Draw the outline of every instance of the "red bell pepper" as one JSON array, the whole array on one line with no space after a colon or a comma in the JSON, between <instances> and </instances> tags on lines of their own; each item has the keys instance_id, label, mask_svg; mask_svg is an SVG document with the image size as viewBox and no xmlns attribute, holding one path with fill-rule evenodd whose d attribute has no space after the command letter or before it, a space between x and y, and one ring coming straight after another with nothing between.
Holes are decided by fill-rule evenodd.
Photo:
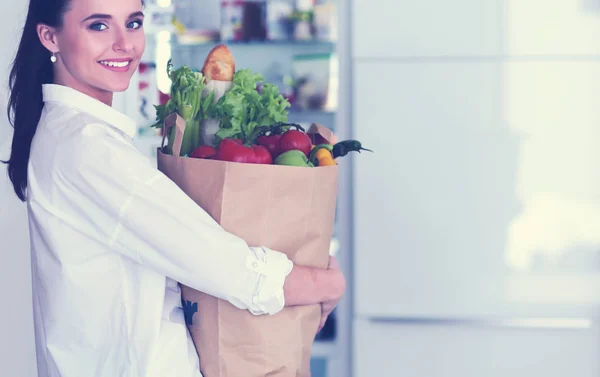
<instances>
[{"instance_id":1,"label":"red bell pepper","mask_svg":"<svg viewBox=\"0 0 600 377\"><path fill-rule=\"evenodd\" d=\"M272 164L273 160L271 155L265 147L260 145L253 145L250 147L243 145L240 140L228 139L227 138L222 140L219 144L215 158L217 160L234 162L247 163Z\"/></svg>"},{"instance_id":2,"label":"red bell pepper","mask_svg":"<svg viewBox=\"0 0 600 377\"><path fill-rule=\"evenodd\" d=\"M211 159L215 156L217 152L215 148L211 146L207 145L203 145L198 147L190 154L190 157L195 158L207 159Z\"/></svg>"},{"instance_id":3,"label":"red bell pepper","mask_svg":"<svg viewBox=\"0 0 600 377\"><path fill-rule=\"evenodd\" d=\"M271 164L273 163L273 159L272 155L266 147L259 145L253 145L252 148L255 154L255 163L262 164Z\"/></svg>"}]
</instances>

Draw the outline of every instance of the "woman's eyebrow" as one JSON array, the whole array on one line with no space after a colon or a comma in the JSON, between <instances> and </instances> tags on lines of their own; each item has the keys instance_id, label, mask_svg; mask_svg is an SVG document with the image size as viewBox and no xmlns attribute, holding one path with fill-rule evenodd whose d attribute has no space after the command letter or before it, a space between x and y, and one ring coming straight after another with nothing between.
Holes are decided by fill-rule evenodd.
<instances>
[{"instance_id":1,"label":"woman's eyebrow","mask_svg":"<svg viewBox=\"0 0 600 377\"><path fill-rule=\"evenodd\" d=\"M85 22L94 19L110 19L114 18L111 15L107 14L102 14L96 13L98 14L93 14L89 16L82 20L82 22ZM140 11L138 11L131 14L130 14L128 18L140 17L144 17L144 13Z\"/></svg>"},{"instance_id":2,"label":"woman's eyebrow","mask_svg":"<svg viewBox=\"0 0 600 377\"><path fill-rule=\"evenodd\" d=\"M144 13L141 11L137 11L139 12L135 12L129 15L129 18L140 17L145 17Z\"/></svg>"},{"instance_id":3,"label":"woman's eyebrow","mask_svg":"<svg viewBox=\"0 0 600 377\"><path fill-rule=\"evenodd\" d=\"M112 16L107 14L92 14L81 21L83 22L94 19L112 19Z\"/></svg>"}]
</instances>

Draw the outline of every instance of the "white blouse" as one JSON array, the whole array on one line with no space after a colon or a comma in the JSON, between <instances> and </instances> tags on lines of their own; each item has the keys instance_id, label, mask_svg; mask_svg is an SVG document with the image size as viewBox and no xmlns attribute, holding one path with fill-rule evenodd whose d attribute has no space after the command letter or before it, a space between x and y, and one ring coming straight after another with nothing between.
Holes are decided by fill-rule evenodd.
<instances>
[{"instance_id":1,"label":"white blouse","mask_svg":"<svg viewBox=\"0 0 600 377\"><path fill-rule=\"evenodd\" d=\"M49 84L43 86L44 109L32 144L28 175L28 205L32 261L34 316L39 377L200 377L198 358L185 324L178 282L223 299L256 315L277 313L284 307L283 284L293 265L284 254L264 248L249 247L243 240L225 231L206 213L134 147L132 140L136 131L135 122L116 110L80 92L64 86Z\"/></svg>"}]
</instances>

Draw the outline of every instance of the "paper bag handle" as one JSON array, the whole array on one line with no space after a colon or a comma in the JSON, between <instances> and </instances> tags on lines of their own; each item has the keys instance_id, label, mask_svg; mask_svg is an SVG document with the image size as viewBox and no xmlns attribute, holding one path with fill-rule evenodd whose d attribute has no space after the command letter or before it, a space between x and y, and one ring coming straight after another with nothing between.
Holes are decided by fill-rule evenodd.
<instances>
[{"instance_id":1,"label":"paper bag handle","mask_svg":"<svg viewBox=\"0 0 600 377\"><path fill-rule=\"evenodd\" d=\"M331 144L336 144L338 140L337 136L333 132L332 130L327 127L317 123L313 123L307 132L311 139L314 143L313 136L317 134L321 136L326 141Z\"/></svg>"},{"instance_id":2,"label":"paper bag handle","mask_svg":"<svg viewBox=\"0 0 600 377\"><path fill-rule=\"evenodd\" d=\"M169 135L171 127L175 126L175 135L173 145L173 156L179 157L180 156L183 138L186 126L186 121L177 113L173 113L166 117L164 121L163 136L161 144L161 151L165 145L165 138Z\"/></svg>"}]
</instances>

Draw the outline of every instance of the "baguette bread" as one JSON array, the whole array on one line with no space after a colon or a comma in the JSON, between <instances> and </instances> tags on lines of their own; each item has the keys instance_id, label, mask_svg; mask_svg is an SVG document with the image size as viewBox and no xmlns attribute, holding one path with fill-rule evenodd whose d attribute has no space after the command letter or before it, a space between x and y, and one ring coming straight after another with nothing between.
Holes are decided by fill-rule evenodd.
<instances>
[{"instance_id":1,"label":"baguette bread","mask_svg":"<svg viewBox=\"0 0 600 377\"><path fill-rule=\"evenodd\" d=\"M235 61L230 51L226 45L220 44L212 49L205 60L202 70L202 74L206 77L207 81L215 80L216 81L232 81L235 71Z\"/></svg>"}]
</instances>

